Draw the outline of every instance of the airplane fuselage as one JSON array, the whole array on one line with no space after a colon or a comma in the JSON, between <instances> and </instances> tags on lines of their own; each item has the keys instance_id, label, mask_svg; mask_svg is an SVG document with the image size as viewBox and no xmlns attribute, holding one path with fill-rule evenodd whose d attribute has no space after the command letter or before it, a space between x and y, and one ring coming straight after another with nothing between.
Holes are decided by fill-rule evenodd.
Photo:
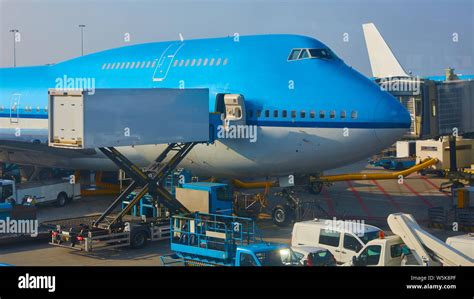
<instances>
[{"instance_id":1,"label":"airplane fuselage","mask_svg":"<svg viewBox=\"0 0 474 299\"><path fill-rule=\"evenodd\" d=\"M245 99L244 111L247 125L258 126L255 143L245 138L222 139L210 145L198 144L180 165L199 175L211 175L221 177L249 177L317 173L365 158L393 144L410 127L410 116L397 100L338 58L322 43L312 38L292 35L241 36L237 41L234 37L140 44L99 52L50 66L28 67L0 69L0 161L77 169L112 170L115 166L100 153L71 154L67 151L53 151L47 148L48 88L77 88L79 83L95 88L208 88L210 93L209 104L210 112L220 111L219 94L241 94ZM148 145L120 148L122 152L141 166L155 158L164 145ZM323 49L332 55L326 57L288 59L293 49ZM158 114L155 122L149 126L160 126L160 119ZM35 151L28 151L27 145L32 143Z\"/></svg>"}]
</instances>

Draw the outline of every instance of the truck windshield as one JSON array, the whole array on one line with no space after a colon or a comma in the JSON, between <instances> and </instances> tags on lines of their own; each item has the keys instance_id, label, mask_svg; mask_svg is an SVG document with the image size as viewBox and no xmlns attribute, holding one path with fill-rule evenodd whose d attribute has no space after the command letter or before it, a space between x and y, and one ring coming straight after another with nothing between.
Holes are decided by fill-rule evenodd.
<instances>
[{"instance_id":1,"label":"truck windshield","mask_svg":"<svg viewBox=\"0 0 474 299\"><path fill-rule=\"evenodd\" d=\"M268 251L255 253L260 262L262 266L285 266L292 265L296 263L297 259L292 250L288 248L282 248L284 249L279 249Z\"/></svg>"},{"instance_id":2,"label":"truck windshield","mask_svg":"<svg viewBox=\"0 0 474 299\"><path fill-rule=\"evenodd\" d=\"M358 236L363 243L366 244L370 241L374 239L378 238L379 234L379 231L377 230L375 231L365 232L364 235L360 236L360 235Z\"/></svg>"}]
</instances>

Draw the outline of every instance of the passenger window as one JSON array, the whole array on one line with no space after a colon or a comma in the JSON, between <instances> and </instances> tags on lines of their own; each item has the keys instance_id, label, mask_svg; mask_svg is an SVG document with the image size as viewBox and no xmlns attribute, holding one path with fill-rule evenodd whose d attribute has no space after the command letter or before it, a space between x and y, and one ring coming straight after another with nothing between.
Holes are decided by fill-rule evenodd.
<instances>
[{"instance_id":1,"label":"passenger window","mask_svg":"<svg viewBox=\"0 0 474 299\"><path fill-rule=\"evenodd\" d=\"M358 115L356 114L358 114L357 111L352 111L351 113L351 117L352 119L356 119Z\"/></svg>"},{"instance_id":2,"label":"passenger window","mask_svg":"<svg viewBox=\"0 0 474 299\"><path fill-rule=\"evenodd\" d=\"M291 112L291 116L292 118L296 118L296 111L294 110L292 111Z\"/></svg>"},{"instance_id":3,"label":"passenger window","mask_svg":"<svg viewBox=\"0 0 474 299\"><path fill-rule=\"evenodd\" d=\"M269 116L269 110L265 110L265 117L268 118Z\"/></svg>"},{"instance_id":4,"label":"passenger window","mask_svg":"<svg viewBox=\"0 0 474 299\"><path fill-rule=\"evenodd\" d=\"M315 117L315 111L310 111L310 118L314 119Z\"/></svg>"},{"instance_id":5,"label":"passenger window","mask_svg":"<svg viewBox=\"0 0 474 299\"><path fill-rule=\"evenodd\" d=\"M303 118L305 118L306 114L305 111L301 111L300 113L300 117Z\"/></svg>"},{"instance_id":6,"label":"passenger window","mask_svg":"<svg viewBox=\"0 0 474 299\"><path fill-rule=\"evenodd\" d=\"M403 251L404 244L395 244L390 247L391 257L393 258L400 257L402 255Z\"/></svg>"},{"instance_id":7,"label":"passenger window","mask_svg":"<svg viewBox=\"0 0 474 299\"><path fill-rule=\"evenodd\" d=\"M320 119L321 118L325 118L325 111L323 110L321 110L319 114Z\"/></svg>"},{"instance_id":8,"label":"passenger window","mask_svg":"<svg viewBox=\"0 0 474 299\"><path fill-rule=\"evenodd\" d=\"M257 117L260 118L261 116L261 110L257 110Z\"/></svg>"},{"instance_id":9,"label":"passenger window","mask_svg":"<svg viewBox=\"0 0 474 299\"><path fill-rule=\"evenodd\" d=\"M333 119L335 118L336 113L333 109L333 111L330 111L330 118Z\"/></svg>"},{"instance_id":10,"label":"passenger window","mask_svg":"<svg viewBox=\"0 0 474 299\"><path fill-rule=\"evenodd\" d=\"M276 118L278 118L278 110L274 110L273 116Z\"/></svg>"},{"instance_id":11,"label":"passenger window","mask_svg":"<svg viewBox=\"0 0 474 299\"><path fill-rule=\"evenodd\" d=\"M253 256L249 254L245 253L241 253L240 256L240 265L243 266L257 266L257 264Z\"/></svg>"},{"instance_id":12,"label":"passenger window","mask_svg":"<svg viewBox=\"0 0 474 299\"><path fill-rule=\"evenodd\" d=\"M247 112L247 116L248 118L252 118L253 116L253 110L248 110Z\"/></svg>"},{"instance_id":13,"label":"passenger window","mask_svg":"<svg viewBox=\"0 0 474 299\"><path fill-rule=\"evenodd\" d=\"M381 246L379 245L373 245L369 246L360 254L359 259L361 265L376 265L379 263L381 252Z\"/></svg>"},{"instance_id":14,"label":"passenger window","mask_svg":"<svg viewBox=\"0 0 474 299\"><path fill-rule=\"evenodd\" d=\"M324 229L323 229L320 230L319 243L322 244L335 247L339 246L340 236L340 234L341 233Z\"/></svg>"},{"instance_id":15,"label":"passenger window","mask_svg":"<svg viewBox=\"0 0 474 299\"><path fill-rule=\"evenodd\" d=\"M354 237L349 234L344 234L344 241L343 248L357 252L359 252L362 248L362 244Z\"/></svg>"},{"instance_id":16,"label":"passenger window","mask_svg":"<svg viewBox=\"0 0 474 299\"><path fill-rule=\"evenodd\" d=\"M300 54L298 59L300 59L309 58L309 54L307 50L305 49L303 49Z\"/></svg>"},{"instance_id":17,"label":"passenger window","mask_svg":"<svg viewBox=\"0 0 474 299\"><path fill-rule=\"evenodd\" d=\"M300 49L294 49L290 54L288 60L296 60L298 57L301 51Z\"/></svg>"},{"instance_id":18,"label":"passenger window","mask_svg":"<svg viewBox=\"0 0 474 299\"><path fill-rule=\"evenodd\" d=\"M287 110L283 110L282 113L282 117L285 118L287 117Z\"/></svg>"},{"instance_id":19,"label":"passenger window","mask_svg":"<svg viewBox=\"0 0 474 299\"><path fill-rule=\"evenodd\" d=\"M341 111L340 113L340 117L341 119L345 119L346 117L346 112L345 111Z\"/></svg>"}]
</instances>

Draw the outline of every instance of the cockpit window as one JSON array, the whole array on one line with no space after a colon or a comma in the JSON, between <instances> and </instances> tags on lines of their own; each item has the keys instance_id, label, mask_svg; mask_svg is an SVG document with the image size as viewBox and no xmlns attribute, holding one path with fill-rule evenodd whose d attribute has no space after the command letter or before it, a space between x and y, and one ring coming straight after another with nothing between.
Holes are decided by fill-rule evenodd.
<instances>
[{"instance_id":1,"label":"cockpit window","mask_svg":"<svg viewBox=\"0 0 474 299\"><path fill-rule=\"evenodd\" d=\"M300 59L309 58L309 54L307 49L302 49L302 50L298 59Z\"/></svg>"},{"instance_id":2,"label":"cockpit window","mask_svg":"<svg viewBox=\"0 0 474 299\"><path fill-rule=\"evenodd\" d=\"M310 55L311 53L311 58L317 58L332 59L333 57L332 53L329 50L325 49L309 49Z\"/></svg>"},{"instance_id":3,"label":"cockpit window","mask_svg":"<svg viewBox=\"0 0 474 299\"><path fill-rule=\"evenodd\" d=\"M288 59L289 61L293 60L310 59L335 59L335 56L332 52L332 51L326 48L322 48L324 49L292 49Z\"/></svg>"},{"instance_id":4,"label":"cockpit window","mask_svg":"<svg viewBox=\"0 0 474 299\"><path fill-rule=\"evenodd\" d=\"M291 52L289 57L288 60L294 60L298 59L298 57L301 51L301 49L293 49L292 52Z\"/></svg>"}]
</instances>

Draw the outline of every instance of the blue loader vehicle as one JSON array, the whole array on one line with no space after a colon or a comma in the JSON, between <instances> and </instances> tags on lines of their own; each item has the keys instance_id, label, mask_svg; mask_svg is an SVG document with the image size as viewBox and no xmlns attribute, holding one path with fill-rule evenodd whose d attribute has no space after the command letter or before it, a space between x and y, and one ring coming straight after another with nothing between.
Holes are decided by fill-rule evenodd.
<instances>
[{"instance_id":1,"label":"blue loader vehicle","mask_svg":"<svg viewBox=\"0 0 474 299\"><path fill-rule=\"evenodd\" d=\"M256 224L252 219L225 215L197 213L173 216L171 220L170 246L174 254L161 257L162 264L166 266L178 265L191 266L298 266L298 260L288 244L271 243L258 240Z\"/></svg>"},{"instance_id":2,"label":"blue loader vehicle","mask_svg":"<svg viewBox=\"0 0 474 299\"><path fill-rule=\"evenodd\" d=\"M369 164L370 164L375 167L382 167L387 170L404 170L412 167L416 165L416 158L412 157L401 158L393 157L384 157L376 159L372 160L369 160Z\"/></svg>"}]
</instances>

